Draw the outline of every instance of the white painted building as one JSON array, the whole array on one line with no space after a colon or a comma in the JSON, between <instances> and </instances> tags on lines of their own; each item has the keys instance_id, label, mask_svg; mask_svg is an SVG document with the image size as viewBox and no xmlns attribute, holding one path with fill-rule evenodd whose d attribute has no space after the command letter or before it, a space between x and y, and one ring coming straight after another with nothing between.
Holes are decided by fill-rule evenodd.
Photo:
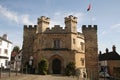
<instances>
[{"instance_id":1,"label":"white painted building","mask_svg":"<svg viewBox=\"0 0 120 80\"><path fill-rule=\"evenodd\" d=\"M1 66L5 68L8 68L9 62L11 59L12 43L13 42L11 42L7 39L7 35L5 34L1 37L0 38L0 69L1 67Z\"/></svg>"}]
</instances>

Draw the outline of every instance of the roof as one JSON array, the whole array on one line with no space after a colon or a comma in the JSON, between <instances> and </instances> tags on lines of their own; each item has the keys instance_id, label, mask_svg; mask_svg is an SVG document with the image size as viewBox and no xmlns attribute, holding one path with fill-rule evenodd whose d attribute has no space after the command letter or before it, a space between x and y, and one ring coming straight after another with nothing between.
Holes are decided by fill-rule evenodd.
<instances>
[{"instance_id":1,"label":"roof","mask_svg":"<svg viewBox=\"0 0 120 80\"><path fill-rule=\"evenodd\" d=\"M0 37L0 39L12 44L12 42L3 38L4 37Z\"/></svg>"},{"instance_id":2,"label":"roof","mask_svg":"<svg viewBox=\"0 0 120 80\"><path fill-rule=\"evenodd\" d=\"M120 60L120 55L115 51L111 51L113 52L108 52L103 54L99 54L99 61L108 60Z\"/></svg>"}]
</instances>

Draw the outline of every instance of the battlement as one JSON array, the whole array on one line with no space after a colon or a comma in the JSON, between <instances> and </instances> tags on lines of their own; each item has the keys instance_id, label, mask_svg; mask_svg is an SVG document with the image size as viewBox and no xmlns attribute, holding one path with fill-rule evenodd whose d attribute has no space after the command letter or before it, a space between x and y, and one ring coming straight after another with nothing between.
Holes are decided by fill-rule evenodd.
<instances>
[{"instance_id":1,"label":"battlement","mask_svg":"<svg viewBox=\"0 0 120 80\"><path fill-rule=\"evenodd\" d=\"M65 23L69 21L73 21L77 23L77 17L75 17L71 15L67 17L65 17Z\"/></svg>"},{"instance_id":2,"label":"battlement","mask_svg":"<svg viewBox=\"0 0 120 80\"><path fill-rule=\"evenodd\" d=\"M97 25L92 25L94 26L90 25L86 26L88 25L82 25L82 30L94 29L97 30Z\"/></svg>"},{"instance_id":3,"label":"battlement","mask_svg":"<svg viewBox=\"0 0 120 80\"><path fill-rule=\"evenodd\" d=\"M37 25L24 25L24 30L36 30L37 29Z\"/></svg>"},{"instance_id":4,"label":"battlement","mask_svg":"<svg viewBox=\"0 0 120 80\"><path fill-rule=\"evenodd\" d=\"M62 29L64 28L59 26L61 25L54 25L54 28L53 26L50 30L50 28L46 28L45 34L46 33L65 33L66 32L65 29Z\"/></svg>"},{"instance_id":5,"label":"battlement","mask_svg":"<svg viewBox=\"0 0 120 80\"><path fill-rule=\"evenodd\" d=\"M40 22L44 22L49 23L50 22L50 18L49 18L45 16L40 16L42 17L38 18L38 25Z\"/></svg>"}]
</instances>

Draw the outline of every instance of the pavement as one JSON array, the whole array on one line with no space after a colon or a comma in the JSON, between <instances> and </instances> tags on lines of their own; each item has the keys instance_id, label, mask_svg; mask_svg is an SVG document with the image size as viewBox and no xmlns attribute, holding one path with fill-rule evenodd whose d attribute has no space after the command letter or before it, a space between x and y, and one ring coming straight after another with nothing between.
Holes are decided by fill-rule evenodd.
<instances>
[{"instance_id":1,"label":"pavement","mask_svg":"<svg viewBox=\"0 0 120 80\"><path fill-rule=\"evenodd\" d=\"M18 74L14 73L11 73L9 76L9 73L2 73L2 75L0 79L1 80L88 80L90 79L85 79L79 78L79 79L75 77L73 79L73 76L67 77L69 76L57 75L52 74L50 75L38 75L26 74L16 73ZM101 78L98 79L101 80L120 80L120 79L109 79L105 78L107 79Z\"/></svg>"},{"instance_id":2,"label":"pavement","mask_svg":"<svg viewBox=\"0 0 120 80\"><path fill-rule=\"evenodd\" d=\"M37 75L23 74L18 74L16 77L16 74L12 74L9 78L9 76L5 77L2 77L0 80L84 80L81 78L77 79L76 77L73 78L72 76L68 77L68 76L54 75Z\"/></svg>"}]
</instances>

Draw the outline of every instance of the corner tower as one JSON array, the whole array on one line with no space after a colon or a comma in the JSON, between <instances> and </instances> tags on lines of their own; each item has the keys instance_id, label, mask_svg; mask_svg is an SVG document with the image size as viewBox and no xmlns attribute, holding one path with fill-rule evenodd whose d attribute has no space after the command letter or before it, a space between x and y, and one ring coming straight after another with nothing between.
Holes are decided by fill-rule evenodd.
<instances>
[{"instance_id":1,"label":"corner tower","mask_svg":"<svg viewBox=\"0 0 120 80\"><path fill-rule=\"evenodd\" d=\"M70 32L74 33L77 33L77 17L75 17L71 15L67 17L65 17L65 27L68 33L72 33Z\"/></svg>"},{"instance_id":2,"label":"corner tower","mask_svg":"<svg viewBox=\"0 0 120 80\"><path fill-rule=\"evenodd\" d=\"M85 25L82 26L82 30L85 40L85 54L86 64L86 68L88 76L88 78L95 80L98 80L98 50L97 35L97 25L92 25L94 26L90 25L87 26Z\"/></svg>"},{"instance_id":3,"label":"corner tower","mask_svg":"<svg viewBox=\"0 0 120 80\"><path fill-rule=\"evenodd\" d=\"M33 46L36 33L36 31L37 25L31 26L33 25L24 25L23 34L23 44L22 48L24 56L23 54L23 64L24 64L28 61L29 57L33 54Z\"/></svg>"},{"instance_id":4,"label":"corner tower","mask_svg":"<svg viewBox=\"0 0 120 80\"><path fill-rule=\"evenodd\" d=\"M49 27L50 19L50 18L44 16L40 16L42 17L38 18L38 22L37 33L41 33L45 32L48 27Z\"/></svg>"}]
</instances>

